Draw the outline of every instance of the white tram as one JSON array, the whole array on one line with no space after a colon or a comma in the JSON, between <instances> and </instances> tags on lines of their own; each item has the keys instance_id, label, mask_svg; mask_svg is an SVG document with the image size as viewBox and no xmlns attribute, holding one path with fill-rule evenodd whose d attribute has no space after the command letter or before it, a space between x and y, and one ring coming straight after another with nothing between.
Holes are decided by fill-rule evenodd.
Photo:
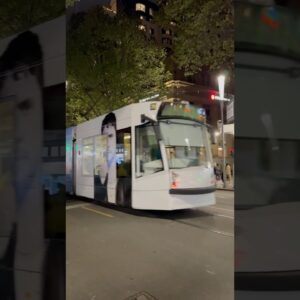
<instances>
[{"instance_id":1,"label":"white tram","mask_svg":"<svg viewBox=\"0 0 300 300\"><path fill-rule=\"evenodd\" d=\"M67 191L76 195L100 201L136 209L163 210L185 209L215 204L215 181L212 162L210 135L205 120L205 110L186 102L166 102L152 101L141 103L131 104L108 114L67 129L66 151L67 171Z\"/></svg>"}]
</instances>

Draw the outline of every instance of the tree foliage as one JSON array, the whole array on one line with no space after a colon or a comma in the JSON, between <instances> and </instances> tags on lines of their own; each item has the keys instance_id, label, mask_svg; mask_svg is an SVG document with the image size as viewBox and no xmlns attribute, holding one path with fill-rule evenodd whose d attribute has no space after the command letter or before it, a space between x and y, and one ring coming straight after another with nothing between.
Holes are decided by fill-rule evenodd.
<instances>
[{"instance_id":1,"label":"tree foliage","mask_svg":"<svg viewBox=\"0 0 300 300\"><path fill-rule=\"evenodd\" d=\"M100 7L80 15L73 17L69 25L67 45L67 126L89 119L133 102L150 94L163 90L164 82L170 78L170 74L165 69L164 62L165 52L147 40L138 29L135 21L121 15L113 16L106 15Z\"/></svg>"},{"instance_id":2,"label":"tree foliage","mask_svg":"<svg viewBox=\"0 0 300 300\"><path fill-rule=\"evenodd\" d=\"M0 16L0 38L6 37L28 29L32 27L53 19L60 16L64 14L65 6L65 2L61 0L38 0L40 1L32 0L11 0L7 1L1 1Z\"/></svg>"},{"instance_id":3,"label":"tree foliage","mask_svg":"<svg viewBox=\"0 0 300 300\"><path fill-rule=\"evenodd\" d=\"M170 27L174 30L175 34L173 38L173 58L179 67L185 70L187 76L197 73L204 67L214 70L221 68L233 69L234 43L234 37L233 0L160 0L161 9L156 21L165 27ZM169 24L174 21L174 26Z\"/></svg>"},{"instance_id":4,"label":"tree foliage","mask_svg":"<svg viewBox=\"0 0 300 300\"><path fill-rule=\"evenodd\" d=\"M75 2L78 2L80 0L66 0L66 7L70 7L74 6Z\"/></svg>"}]
</instances>

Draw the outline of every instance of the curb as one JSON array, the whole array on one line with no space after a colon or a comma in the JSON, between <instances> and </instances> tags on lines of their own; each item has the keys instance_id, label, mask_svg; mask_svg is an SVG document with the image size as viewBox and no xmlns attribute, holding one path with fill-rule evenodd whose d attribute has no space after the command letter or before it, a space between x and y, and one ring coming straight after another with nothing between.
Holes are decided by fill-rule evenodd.
<instances>
[{"instance_id":1,"label":"curb","mask_svg":"<svg viewBox=\"0 0 300 300\"><path fill-rule=\"evenodd\" d=\"M216 190L230 191L232 191L233 193L234 189L222 188L216 188Z\"/></svg>"}]
</instances>

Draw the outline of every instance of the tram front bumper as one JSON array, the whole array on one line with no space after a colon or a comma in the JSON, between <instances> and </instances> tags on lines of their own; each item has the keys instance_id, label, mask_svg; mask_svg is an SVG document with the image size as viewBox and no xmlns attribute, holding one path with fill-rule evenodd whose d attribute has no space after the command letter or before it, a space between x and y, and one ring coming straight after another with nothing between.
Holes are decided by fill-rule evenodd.
<instances>
[{"instance_id":1,"label":"tram front bumper","mask_svg":"<svg viewBox=\"0 0 300 300\"><path fill-rule=\"evenodd\" d=\"M210 186L212 187L196 188L182 188L170 189L169 192L170 194L175 195L200 195L212 193L216 191L216 187L214 186Z\"/></svg>"},{"instance_id":2,"label":"tram front bumper","mask_svg":"<svg viewBox=\"0 0 300 300\"><path fill-rule=\"evenodd\" d=\"M205 188L191 188L177 189L173 189L169 190L169 194L170 198L169 204L170 210L187 209L191 208L195 208L213 205L216 203L215 197L215 193L216 187L207 187Z\"/></svg>"},{"instance_id":3,"label":"tram front bumper","mask_svg":"<svg viewBox=\"0 0 300 300\"><path fill-rule=\"evenodd\" d=\"M189 188L158 190L150 190L145 193L145 191L139 191L135 190L132 204L132 208L136 209L149 210L175 210L195 208L208 206L216 204L215 195L214 191L217 189L214 187L206 187L204 188Z\"/></svg>"}]
</instances>

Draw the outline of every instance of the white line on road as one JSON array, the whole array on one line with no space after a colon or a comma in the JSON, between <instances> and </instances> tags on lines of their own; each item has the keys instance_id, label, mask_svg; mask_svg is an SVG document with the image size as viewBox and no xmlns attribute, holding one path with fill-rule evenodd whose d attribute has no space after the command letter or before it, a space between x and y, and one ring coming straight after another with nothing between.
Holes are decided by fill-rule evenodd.
<instances>
[{"instance_id":1,"label":"white line on road","mask_svg":"<svg viewBox=\"0 0 300 300\"><path fill-rule=\"evenodd\" d=\"M227 215L218 213L216 213L212 210L214 209L212 208L204 210L203 211L208 213L214 216L222 217L232 219L234 219L234 216Z\"/></svg>"},{"instance_id":2,"label":"white line on road","mask_svg":"<svg viewBox=\"0 0 300 300\"><path fill-rule=\"evenodd\" d=\"M173 219L174 222L180 223L190 226L202 229L207 230L214 233L221 234L221 235L233 237L234 235L231 233L218 230L205 226L191 223L181 220L175 220Z\"/></svg>"},{"instance_id":3,"label":"white line on road","mask_svg":"<svg viewBox=\"0 0 300 300\"><path fill-rule=\"evenodd\" d=\"M212 214L219 217L229 218L230 219L234 219L234 217L220 214Z\"/></svg>"},{"instance_id":4,"label":"white line on road","mask_svg":"<svg viewBox=\"0 0 300 300\"><path fill-rule=\"evenodd\" d=\"M83 206L84 207L80 207L83 209L94 212L95 213L108 217L112 218L115 217L111 215L100 211L98 210L93 209Z\"/></svg>"},{"instance_id":5,"label":"white line on road","mask_svg":"<svg viewBox=\"0 0 300 300\"><path fill-rule=\"evenodd\" d=\"M87 206L89 204L77 204L73 205L68 205L66 206L66 210L68 210L81 207Z\"/></svg>"},{"instance_id":6,"label":"white line on road","mask_svg":"<svg viewBox=\"0 0 300 300\"><path fill-rule=\"evenodd\" d=\"M210 230L212 232L223 235L227 236L234 237L234 234L233 234L226 232L221 231L212 229L207 229Z\"/></svg>"},{"instance_id":7,"label":"white line on road","mask_svg":"<svg viewBox=\"0 0 300 300\"><path fill-rule=\"evenodd\" d=\"M220 210L233 212L235 211L231 209L227 209L218 207L212 207L212 209L218 209Z\"/></svg>"}]
</instances>

